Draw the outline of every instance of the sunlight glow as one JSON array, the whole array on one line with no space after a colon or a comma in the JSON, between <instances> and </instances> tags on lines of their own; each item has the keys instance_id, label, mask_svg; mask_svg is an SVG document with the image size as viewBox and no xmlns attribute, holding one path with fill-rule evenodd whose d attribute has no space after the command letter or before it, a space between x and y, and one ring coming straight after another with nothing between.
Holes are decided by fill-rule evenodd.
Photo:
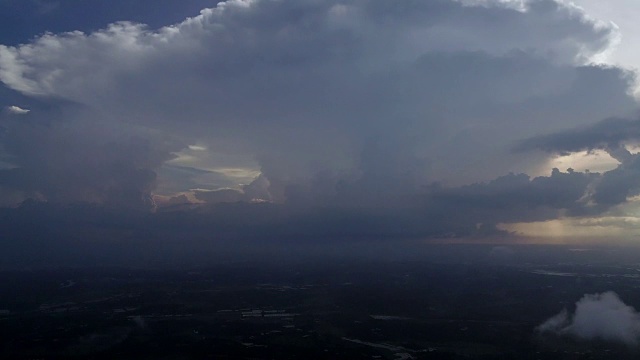
<instances>
[{"instance_id":1,"label":"sunlight glow","mask_svg":"<svg viewBox=\"0 0 640 360\"><path fill-rule=\"evenodd\" d=\"M551 158L537 169L531 172L533 176L548 176L551 172L553 168L557 168L564 172L568 167L580 172L588 171L601 173L615 169L620 163L614 159L606 152L602 150L595 150L590 152L586 151L577 152L567 155Z\"/></svg>"},{"instance_id":2,"label":"sunlight glow","mask_svg":"<svg viewBox=\"0 0 640 360\"><path fill-rule=\"evenodd\" d=\"M572 219L568 218L541 222L502 224L497 225L502 230L513 232L521 236L540 238L588 237L619 237L629 235L630 230L623 227L613 221L609 224L606 218L580 219ZM634 222L640 225L640 219L636 218L632 218ZM617 218L611 218L608 220L620 220Z\"/></svg>"}]
</instances>

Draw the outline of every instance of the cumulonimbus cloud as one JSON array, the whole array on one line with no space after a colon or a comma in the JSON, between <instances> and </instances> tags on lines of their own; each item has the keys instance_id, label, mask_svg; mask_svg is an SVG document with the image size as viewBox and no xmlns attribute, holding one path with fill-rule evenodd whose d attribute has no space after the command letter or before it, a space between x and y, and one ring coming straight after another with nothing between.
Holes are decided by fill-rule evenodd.
<instances>
[{"instance_id":1,"label":"cumulonimbus cloud","mask_svg":"<svg viewBox=\"0 0 640 360\"><path fill-rule=\"evenodd\" d=\"M32 112L28 121L3 120L7 135L0 139L17 168L0 173L0 185L22 193L26 197L41 196L47 199L123 203L128 196L136 203L149 198L155 187L158 169L177 152L194 143L206 144L208 151L255 159L270 188L260 197L314 206L347 202L360 206L397 202L423 191L423 186L436 180L452 186L493 179L510 171L525 172L544 157L529 153L511 154L507 147L515 140L596 121L609 116L627 114L636 104L628 95L631 75L620 69L589 65L589 60L611 49L618 34L615 26L593 20L577 9L552 0L526 1L517 7L502 2L464 3L453 1L306 1L229 0L177 24L157 29L122 21L91 33L46 34L20 46L0 46L0 81L21 94L56 104L45 111Z\"/></svg>"}]
</instances>

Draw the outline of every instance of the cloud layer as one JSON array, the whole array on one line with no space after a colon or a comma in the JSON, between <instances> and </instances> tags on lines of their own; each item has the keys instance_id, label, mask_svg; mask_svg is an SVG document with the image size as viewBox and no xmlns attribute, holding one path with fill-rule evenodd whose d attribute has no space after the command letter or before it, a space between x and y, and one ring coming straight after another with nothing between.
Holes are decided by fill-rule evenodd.
<instances>
[{"instance_id":1,"label":"cloud layer","mask_svg":"<svg viewBox=\"0 0 640 360\"><path fill-rule=\"evenodd\" d=\"M26 115L1 117L1 149L12 165L0 171L0 196L5 204L29 197L62 203L87 202L140 209L153 207L152 196L158 182L169 183L173 192L189 192L196 185L205 189L190 192L198 200L211 203L264 200L287 204L286 214L309 214L306 223L313 229L329 209L337 209L358 228L360 219L385 219L377 224L387 233L405 230L409 233L475 233L484 224L558 217L561 212L580 215L622 203L636 188L633 164L607 174L559 173L533 179L519 174L532 170L548 157L535 151L510 152L513 143L530 137L520 148L549 150L566 129L581 127L612 116L625 117L637 106L628 91L634 75L620 69L590 65L590 61L608 53L619 35L613 25L593 20L577 8L551 0L524 1L519 5L501 1L304 1L229 0L174 25L153 29L133 22L119 22L94 32L47 33L19 46L0 46L0 81L24 102L10 102L33 110ZM597 125L574 135L588 140L571 139L560 152L601 147L589 136L611 126ZM255 182L239 184L219 167L262 172ZM190 153L189 169L166 162ZM211 186L193 178L208 173ZM196 144L205 151L196 154L188 146ZM178 195L171 203L188 200L188 196ZM551 138L536 137L543 133L559 133ZM218 159L238 159L233 165Z\"/></svg>"}]
</instances>

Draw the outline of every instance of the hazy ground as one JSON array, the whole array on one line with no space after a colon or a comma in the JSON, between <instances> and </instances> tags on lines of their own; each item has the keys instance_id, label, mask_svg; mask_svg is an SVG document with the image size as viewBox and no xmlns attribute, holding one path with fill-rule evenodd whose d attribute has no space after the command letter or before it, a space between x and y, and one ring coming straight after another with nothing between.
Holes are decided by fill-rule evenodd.
<instances>
[{"instance_id":1,"label":"hazy ground","mask_svg":"<svg viewBox=\"0 0 640 360\"><path fill-rule=\"evenodd\" d=\"M219 263L215 265L167 269L93 268L5 271L0 274L0 356L13 359L96 359L119 358L152 359L200 358L258 359L307 358L384 359L620 359L637 357L636 344L625 342L623 332L606 339L581 337L574 331L540 333L535 328L565 308L572 314L583 295L613 291L629 306L640 307L640 262L634 262L635 254L625 249L536 246L431 245L429 255L422 259L339 258L322 257L274 262L266 260L260 261ZM623 314L616 323L628 321L630 328L617 329L636 337L637 314L621 305L624 311L609 313L609 317ZM596 317L594 327L604 326Z\"/></svg>"}]
</instances>

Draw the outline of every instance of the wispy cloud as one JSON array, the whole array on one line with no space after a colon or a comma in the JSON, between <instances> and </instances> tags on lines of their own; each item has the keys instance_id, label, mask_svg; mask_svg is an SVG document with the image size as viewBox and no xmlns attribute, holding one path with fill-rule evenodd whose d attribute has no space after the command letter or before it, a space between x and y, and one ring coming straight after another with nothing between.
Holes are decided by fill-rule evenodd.
<instances>
[{"instance_id":1,"label":"wispy cloud","mask_svg":"<svg viewBox=\"0 0 640 360\"><path fill-rule=\"evenodd\" d=\"M5 108L6 112L16 115L22 115L27 114L32 110L22 108L14 105L15 106L9 106Z\"/></svg>"}]
</instances>

